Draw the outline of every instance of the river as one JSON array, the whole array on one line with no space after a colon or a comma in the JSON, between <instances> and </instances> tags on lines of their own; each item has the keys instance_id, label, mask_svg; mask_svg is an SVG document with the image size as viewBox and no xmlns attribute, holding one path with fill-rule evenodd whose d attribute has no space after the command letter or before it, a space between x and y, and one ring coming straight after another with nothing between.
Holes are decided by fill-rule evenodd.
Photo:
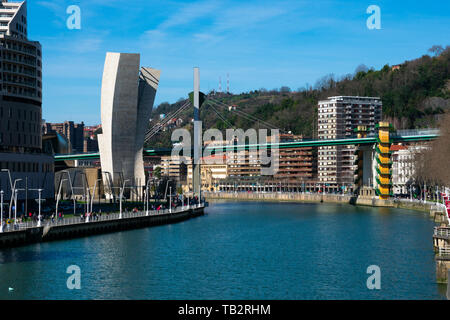
<instances>
[{"instance_id":1,"label":"river","mask_svg":"<svg viewBox=\"0 0 450 320\"><path fill-rule=\"evenodd\" d=\"M175 224L61 241L35 244L17 248L0 250L0 299L445 299L445 286L435 284L435 265L432 244L433 223L425 213L396 209L361 207L345 205L251 202L211 202L204 216ZM366 268L371 265L380 266L380 290L368 290L366 283L369 275ZM67 280L71 275L66 272L70 265L79 266L81 289L68 289Z\"/></svg>"}]
</instances>

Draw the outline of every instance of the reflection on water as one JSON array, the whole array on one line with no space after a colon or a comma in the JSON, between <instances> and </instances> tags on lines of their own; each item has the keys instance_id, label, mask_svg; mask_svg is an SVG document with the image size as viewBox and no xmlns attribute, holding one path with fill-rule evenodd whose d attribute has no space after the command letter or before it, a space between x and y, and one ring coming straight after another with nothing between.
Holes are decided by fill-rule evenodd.
<instances>
[{"instance_id":1,"label":"reflection on water","mask_svg":"<svg viewBox=\"0 0 450 320\"><path fill-rule=\"evenodd\" d=\"M205 216L171 225L121 232L70 240L36 244L14 249L0 250L0 298L5 299L446 299L446 288L435 284L435 267L432 246L433 222L420 213L396 209L358 207L346 205L237 202L212 202ZM374 264L381 268L382 290L367 290L367 267ZM81 290L67 290L67 267L74 264L81 268Z\"/></svg>"}]
</instances>

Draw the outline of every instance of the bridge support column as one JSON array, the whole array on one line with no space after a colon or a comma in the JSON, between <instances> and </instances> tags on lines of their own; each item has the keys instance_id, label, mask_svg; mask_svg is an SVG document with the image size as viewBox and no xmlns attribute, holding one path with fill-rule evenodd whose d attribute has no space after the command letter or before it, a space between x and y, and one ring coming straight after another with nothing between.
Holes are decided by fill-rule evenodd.
<instances>
[{"instance_id":1,"label":"bridge support column","mask_svg":"<svg viewBox=\"0 0 450 320\"><path fill-rule=\"evenodd\" d=\"M193 180L193 193L198 196L200 201L201 195L201 185L200 166L202 145L202 125L199 119L200 95L200 82L199 69L197 66L194 70L194 147Z\"/></svg>"}]
</instances>

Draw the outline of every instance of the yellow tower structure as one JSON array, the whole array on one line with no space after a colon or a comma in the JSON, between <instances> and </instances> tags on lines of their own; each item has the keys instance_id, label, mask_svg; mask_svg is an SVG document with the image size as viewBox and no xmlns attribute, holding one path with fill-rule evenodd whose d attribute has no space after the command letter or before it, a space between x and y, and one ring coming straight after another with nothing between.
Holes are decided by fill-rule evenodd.
<instances>
[{"instance_id":1,"label":"yellow tower structure","mask_svg":"<svg viewBox=\"0 0 450 320\"><path fill-rule=\"evenodd\" d=\"M392 184L391 179L392 172L391 169L392 164L391 159L391 154L390 147L392 142L390 138L390 131L394 128L387 122L381 122L376 126L379 130L378 133L376 149L376 153L375 157L377 162L376 172L377 171L376 181L378 185L375 191L379 198L385 200L389 199L390 196L392 196L391 189Z\"/></svg>"}]
</instances>

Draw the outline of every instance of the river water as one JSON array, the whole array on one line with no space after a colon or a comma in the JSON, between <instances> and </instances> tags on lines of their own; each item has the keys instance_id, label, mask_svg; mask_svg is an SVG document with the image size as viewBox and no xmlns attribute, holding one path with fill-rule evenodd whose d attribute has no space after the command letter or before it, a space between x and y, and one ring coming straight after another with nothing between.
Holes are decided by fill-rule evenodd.
<instances>
[{"instance_id":1,"label":"river water","mask_svg":"<svg viewBox=\"0 0 450 320\"><path fill-rule=\"evenodd\" d=\"M432 244L433 223L425 214L399 209L360 207L345 205L242 202L212 202L206 211L206 215L176 224L54 242L37 244L0 251L0 299L445 299L446 287L435 283L435 266ZM371 265L379 266L381 289L369 290L366 284L369 275L366 268ZM67 280L71 275L66 272L70 265L79 266L81 289L68 289Z\"/></svg>"}]
</instances>

